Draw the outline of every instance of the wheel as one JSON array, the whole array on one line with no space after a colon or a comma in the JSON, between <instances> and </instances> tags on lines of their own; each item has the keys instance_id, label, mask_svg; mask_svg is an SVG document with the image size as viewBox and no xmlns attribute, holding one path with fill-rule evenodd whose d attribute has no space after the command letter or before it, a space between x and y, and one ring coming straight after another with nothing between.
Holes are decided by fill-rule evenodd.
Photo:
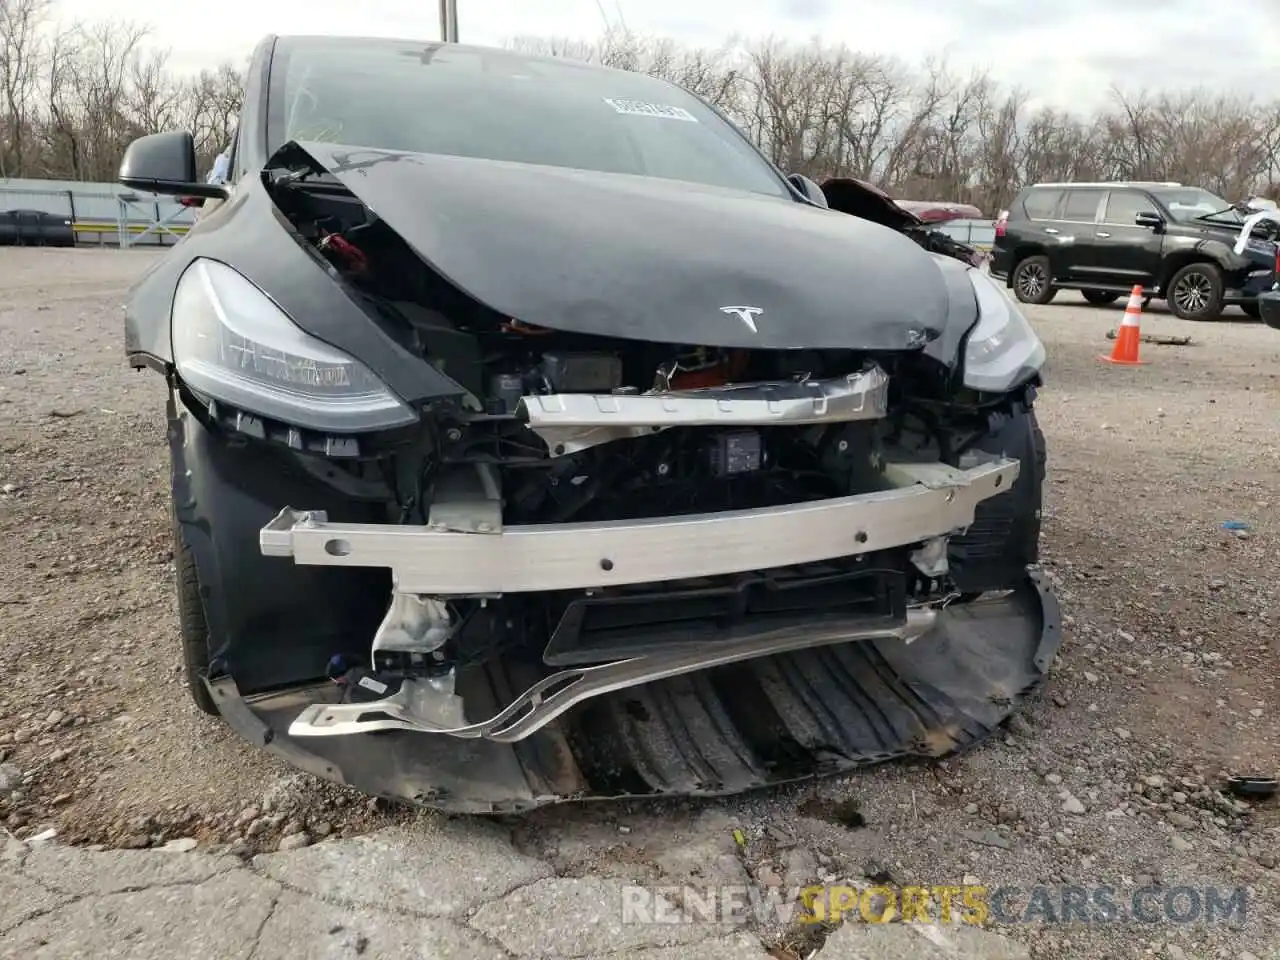
<instances>
[{"instance_id":1,"label":"wheel","mask_svg":"<svg viewBox=\"0 0 1280 960\"><path fill-rule=\"evenodd\" d=\"M208 715L218 716L219 712L203 680L209 665L208 630L198 576L192 552L182 536L181 528L175 517L172 522L173 550L176 573L179 621L185 677L189 692L197 708Z\"/></svg>"},{"instance_id":2,"label":"wheel","mask_svg":"<svg viewBox=\"0 0 1280 960\"><path fill-rule=\"evenodd\" d=\"M1245 314L1253 319L1257 320L1261 318L1260 304L1256 301L1250 301L1245 303L1240 304L1240 308Z\"/></svg>"},{"instance_id":3,"label":"wheel","mask_svg":"<svg viewBox=\"0 0 1280 960\"><path fill-rule=\"evenodd\" d=\"M1052 285L1049 259L1045 256L1039 255L1026 258L1019 262L1014 271L1012 284L1017 298L1021 302L1044 305L1050 302L1056 294L1056 290Z\"/></svg>"},{"instance_id":4,"label":"wheel","mask_svg":"<svg viewBox=\"0 0 1280 960\"><path fill-rule=\"evenodd\" d=\"M1090 304L1094 306L1104 306L1112 303L1119 298L1119 294L1100 290L1083 290L1082 294L1085 300Z\"/></svg>"},{"instance_id":5,"label":"wheel","mask_svg":"<svg viewBox=\"0 0 1280 960\"><path fill-rule=\"evenodd\" d=\"M1220 271L1214 264L1201 262L1186 265L1175 273L1168 284L1167 302L1173 314L1183 320L1202 321L1218 319L1222 311L1223 279Z\"/></svg>"}]
</instances>

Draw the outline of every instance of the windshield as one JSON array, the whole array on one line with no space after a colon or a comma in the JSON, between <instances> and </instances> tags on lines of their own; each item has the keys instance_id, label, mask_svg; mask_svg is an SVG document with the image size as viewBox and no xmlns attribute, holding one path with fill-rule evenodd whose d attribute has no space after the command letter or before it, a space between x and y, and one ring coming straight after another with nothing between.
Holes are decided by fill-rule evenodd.
<instances>
[{"instance_id":1,"label":"windshield","mask_svg":"<svg viewBox=\"0 0 1280 960\"><path fill-rule=\"evenodd\" d=\"M1153 195L1164 205L1175 219L1184 220L1193 219L1210 214L1219 214L1221 219L1241 221L1240 215L1232 208L1230 203L1204 189L1190 187L1162 188L1152 190Z\"/></svg>"},{"instance_id":2,"label":"windshield","mask_svg":"<svg viewBox=\"0 0 1280 960\"><path fill-rule=\"evenodd\" d=\"M377 40L309 39L279 42L271 70L269 137L273 150L289 140L313 140L394 150L442 154L681 180L785 197L790 196L782 180L736 130L694 96L677 87L644 75L589 67L569 61L528 58L504 51Z\"/></svg>"}]
</instances>

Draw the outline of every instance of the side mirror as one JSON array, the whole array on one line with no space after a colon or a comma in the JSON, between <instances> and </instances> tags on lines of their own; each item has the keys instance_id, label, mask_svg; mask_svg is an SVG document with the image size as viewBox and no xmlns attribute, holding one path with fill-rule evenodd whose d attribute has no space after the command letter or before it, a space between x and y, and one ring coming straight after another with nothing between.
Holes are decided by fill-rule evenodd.
<instances>
[{"instance_id":1,"label":"side mirror","mask_svg":"<svg viewBox=\"0 0 1280 960\"><path fill-rule=\"evenodd\" d=\"M817 206L824 208L829 207L825 194L817 183L802 174L790 174L787 179L794 189L810 202Z\"/></svg>"},{"instance_id":2,"label":"side mirror","mask_svg":"<svg viewBox=\"0 0 1280 960\"><path fill-rule=\"evenodd\" d=\"M1158 214L1150 212L1141 212L1135 215L1134 221L1136 225L1151 228L1158 231L1165 226L1165 221L1163 217Z\"/></svg>"},{"instance_id":3,"label":"side mirror","mask_svg":"<svg viewBox=\"0 0 1280 960\"><path fill-rule=\"evenodd\" d=\"M225 185L200 182L197 173L193 138L190 133L183 131L172 131L143 136L130 143L121 162L117 179L121 184L132 189L167 195L222 199L230 195Z\"/></svg>"}]
</instances>

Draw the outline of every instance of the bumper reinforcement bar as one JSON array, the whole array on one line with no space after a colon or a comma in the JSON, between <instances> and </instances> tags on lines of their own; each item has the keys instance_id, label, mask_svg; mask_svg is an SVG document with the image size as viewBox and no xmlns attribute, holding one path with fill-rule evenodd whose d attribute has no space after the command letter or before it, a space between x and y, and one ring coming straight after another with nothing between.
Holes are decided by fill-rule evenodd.
<instances>
[{"instance_id":1,"label":"bumper reinforcement bar","mask_svg":"<svg viewBox=\"0 0 1280 960\"><path fill-rule=\"evenodd\" d=\"M292 557L297 564L389 568L396 592L441 596L456 596L585 589L703 577L811 563L903 546L961 531L973 523L977 503L1009 490L1018 476L1019 462L1000 458L963 471L941 464L888 463L883 474L893 489L780 507L639 520L511 526L498 533L469 533L407 525L330 523L325 512L286 508L260 531L260 550L266 556Z\"/></svg>"},{"instance_id":2,"label":"bumper reinforcement bar","mask_svg":"<svg viewBox=\"0 0 1280 960\"><path fill-rule=\"evenodd\" d=\"M448 728L426 717L440 697L429 681L406 679L397 693L381 700L361 703L329 704L310 704L293 721L288 732L291 737L342 736L393 730L441 734L461 738L482 738L499 742L514 742L526 738L584 700L629 687L754 658L852 641L893 640L909 643L930 631L938 615L932 608L909 609L905 621L895 625L859 626L855 624L806 626L771 631L709 647L701 644L684 650L557 672L537 682L489 720Z\"/></svg>"}]
</instances>

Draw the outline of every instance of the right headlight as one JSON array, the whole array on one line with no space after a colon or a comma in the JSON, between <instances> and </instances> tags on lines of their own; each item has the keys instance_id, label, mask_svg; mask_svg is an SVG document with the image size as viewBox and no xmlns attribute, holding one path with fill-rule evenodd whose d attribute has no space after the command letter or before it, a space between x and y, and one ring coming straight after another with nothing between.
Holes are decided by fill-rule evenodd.
<instances>
[{"instance_id":1,"label":"right headlight","mask_svg":"<svg viewBox=\"0 0 1280 960\"><path fill-rule=\"evenodd\" d=\"M1025 317L993 281L979 270L973 269L968 272L976 296L979 313L978 321L968 338L964 357L963 382L965 386L978 391L996 393L1005 392L1029 379L1041 369L1045 359L1045 348Z\"/></svg>"},{"instance_id":2,"label":"right headlight","mask_svg":"<svg viewBox=\"0 0 1280 960\"><path fill-rule=\"evenodd\" d=\"M237 271L217 261L201 258L192 262L178 282L173 307L172 329L174 362L181 377L193 390L246 411L296 426L324 432L370 431L407 425L417 420L416 414L359 361L305 333L265 293Z\"/></svg>"}]
</instances>

